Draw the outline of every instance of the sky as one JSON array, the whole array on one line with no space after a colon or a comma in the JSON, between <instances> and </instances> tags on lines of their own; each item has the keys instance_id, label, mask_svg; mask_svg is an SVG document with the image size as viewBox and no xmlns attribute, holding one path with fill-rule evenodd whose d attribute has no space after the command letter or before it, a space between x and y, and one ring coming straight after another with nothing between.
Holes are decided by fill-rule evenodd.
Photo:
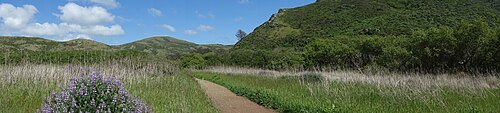
<instances>
[{"instance_id":1,"label":"sky","mask_svg":"<svg viewBox=\"0 0 500 113\"><path fill-rule=\"evenodd\" d=\"M294 8L312 3L316 0L0 0L0 35L5 36L24 36L41 37L58 41L64 41L81 38L94 40L112 45L118 45L135 41L154 36L169 36L188 41L200 44L222 44L229 45L238 42L235 36L236 30L241 29L249 33L266 21L281 8Z\"/></svg>"}]
</instances>

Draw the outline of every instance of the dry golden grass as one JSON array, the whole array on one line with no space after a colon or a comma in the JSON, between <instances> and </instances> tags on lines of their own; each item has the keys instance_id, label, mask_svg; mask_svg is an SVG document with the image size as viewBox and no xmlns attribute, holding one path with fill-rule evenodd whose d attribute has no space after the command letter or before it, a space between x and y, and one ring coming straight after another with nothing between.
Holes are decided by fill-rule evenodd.
<instances>
[{"instance_id":1,"label":"dry golden grass","mask_svg":"<svg viewBox=\"0 0 500 113\"><path fill-rule=\"evenodd\" d=\"M495 88L500 88L500 78L491 74L490 75L484 74L480 76L471 76L455 74L429 74L407 73L394 73L386 72L380 73L364 74L357 71L348 71L344 70L332 71L281 71L258 69L251 68L231 67L214 67L199 71L233 74L255 75L260 76L270 76L276 78L283 76L299 76L306 73L316 73L321 74L328 82L337 81L335 82L356 83L369 84L379 86L407 87L415 87L423 89L434 88L445 88L468 89Z\"/></svg>"}]
</instances>

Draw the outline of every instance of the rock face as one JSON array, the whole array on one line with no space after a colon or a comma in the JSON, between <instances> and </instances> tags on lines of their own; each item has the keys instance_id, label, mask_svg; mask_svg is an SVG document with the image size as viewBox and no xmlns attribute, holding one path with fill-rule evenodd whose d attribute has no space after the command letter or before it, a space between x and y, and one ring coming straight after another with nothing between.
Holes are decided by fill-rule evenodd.
<instances>
[{"instance_id":1,"label":"rock face","mask_svg":"<svg viewBox=\"0 0 500 113\"><path fill-rule=\"evenodd\" d=\"M282 15L288 10L284 8L281 9L280 10L279 8L278 13L273 14L269 20L268 19L267 23L273 23L276 18L278 18L278 16Z\"/></svg>"}]
</instances>

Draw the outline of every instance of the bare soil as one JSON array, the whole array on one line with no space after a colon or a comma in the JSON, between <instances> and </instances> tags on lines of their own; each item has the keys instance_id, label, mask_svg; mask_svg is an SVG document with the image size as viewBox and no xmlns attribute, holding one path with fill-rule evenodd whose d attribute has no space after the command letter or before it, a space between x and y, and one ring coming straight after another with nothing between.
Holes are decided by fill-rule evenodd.
<instances>
[{"instance_id":1,"label":"bare soil","mask_svg":"<svg viewBox=\"0 0 500 113\"><path fill-rule=\"evenodd\" d=\"M201 87L205 92L206 94L210 99L215 107L219 109L221 113L276 113L276 112L270 109L268 109L253 102L243 97L239 96L238 96L229 90L224 87L214 83L205 80L197 79L197 80Z\"/></svg>"}]
</instances>

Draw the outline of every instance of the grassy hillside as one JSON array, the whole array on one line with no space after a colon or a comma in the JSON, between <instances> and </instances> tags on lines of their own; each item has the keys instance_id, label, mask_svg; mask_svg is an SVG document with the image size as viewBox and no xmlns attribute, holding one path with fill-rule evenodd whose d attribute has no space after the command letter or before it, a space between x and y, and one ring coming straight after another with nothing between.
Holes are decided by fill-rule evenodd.
<instances>
[{"instance_id":1,"label":"grassy hillside","mask_svg":"<svg viewBox=\"0 0 500 113\"><path fill-rule=\"evenodd\" d=\"M201 45L186 41L164 36L160 36L158 37L154 37L148 38L119 46L119 48L124 49L128 49L137 50L162 56L169 56L178 58L180 56L186 54L195 52L200 53L205 53L210 51L225 50L229 49L232 46L216 45L218 44L208 45Z\"/></svg>"},{"instance_id":2,"label":"grassy hillside","mask_svg":"<svg viewBox=\"0 0 500 113\"><path fill-rule=\"evenodd\" d=\"M217 44L209 44L205 45L201 44L197 44L190 42L169 37L154 37L148 38L134 42L116 46L112 46L96 41L84 39L78 39L62 42L50 40L42 38L32 37L18 37L0 36L0 52L5 53L0 55L0 64L9 63L19 63L23 62L40 63L79 63L83 62L87 63L104 61L109 60L115 60L133 57L141 57L140 59L144 60L147 55L149 59L155 59L159 58L162 60L168 59L169 60L174 60L184 55L192 53L202 53L226 51L232 47L232 46Z\"/></svg>"},{"instance_id":3,"label":"grassy hillside","mask_svg":"<svg viewBox=\"0 0 500 113\"><path fill-rule=\"evenodd\" d=\"M488 0L424 0L420 1L406 0L320 0L316 2L305 6L289 9L282 9L276 14L235 45L230 54L229 64L234 65L270 68L276 69L291 68L310 68L314 67L347 68L383 67L393 70L405 70L426 71L459 70L463 71L472 70L485 70L498 69L500 61L498 45L500 36L498 30L500 26L500 1Z\"/></svg>"},{"instance_id":4,"label":"grassy hillside","mask_svg":"<svg viewBox=\"0 0 500 113\"><path fill-rule=\"evenodd\" d=\"M102 50L106 51L111 50L116 50L116 47L114 47L98 42L90 40L83 39L69 40L71 41L61 42L56 41L35 37L0 37L0 51L7 52L31 51L56 51L77 50Z\"/></svg>"},{"instance_id":5,"label":"grassy hillside","mask_svg":"<svg viewBox=\"0 0 500 113\"><path fill-rule=\"evenodd\" d=\"M307 43L312 39L317 38L330 38L339 35L383 35L381 36L410 34L417 29L424 29L441 26L448 26L453 27L458 25L462 20L474 20L479 17L483 19L492 26L499 26L500 14L500 1L490 0L423 0L419 1L409 0L318 0L318 2L305 6L289 9L282 9L269 20L262 25L255 29L256 30L243 40L236 44L237 48L266 48L266 49L291 46L298 47Z\"/></svg>"}]
</instances>

